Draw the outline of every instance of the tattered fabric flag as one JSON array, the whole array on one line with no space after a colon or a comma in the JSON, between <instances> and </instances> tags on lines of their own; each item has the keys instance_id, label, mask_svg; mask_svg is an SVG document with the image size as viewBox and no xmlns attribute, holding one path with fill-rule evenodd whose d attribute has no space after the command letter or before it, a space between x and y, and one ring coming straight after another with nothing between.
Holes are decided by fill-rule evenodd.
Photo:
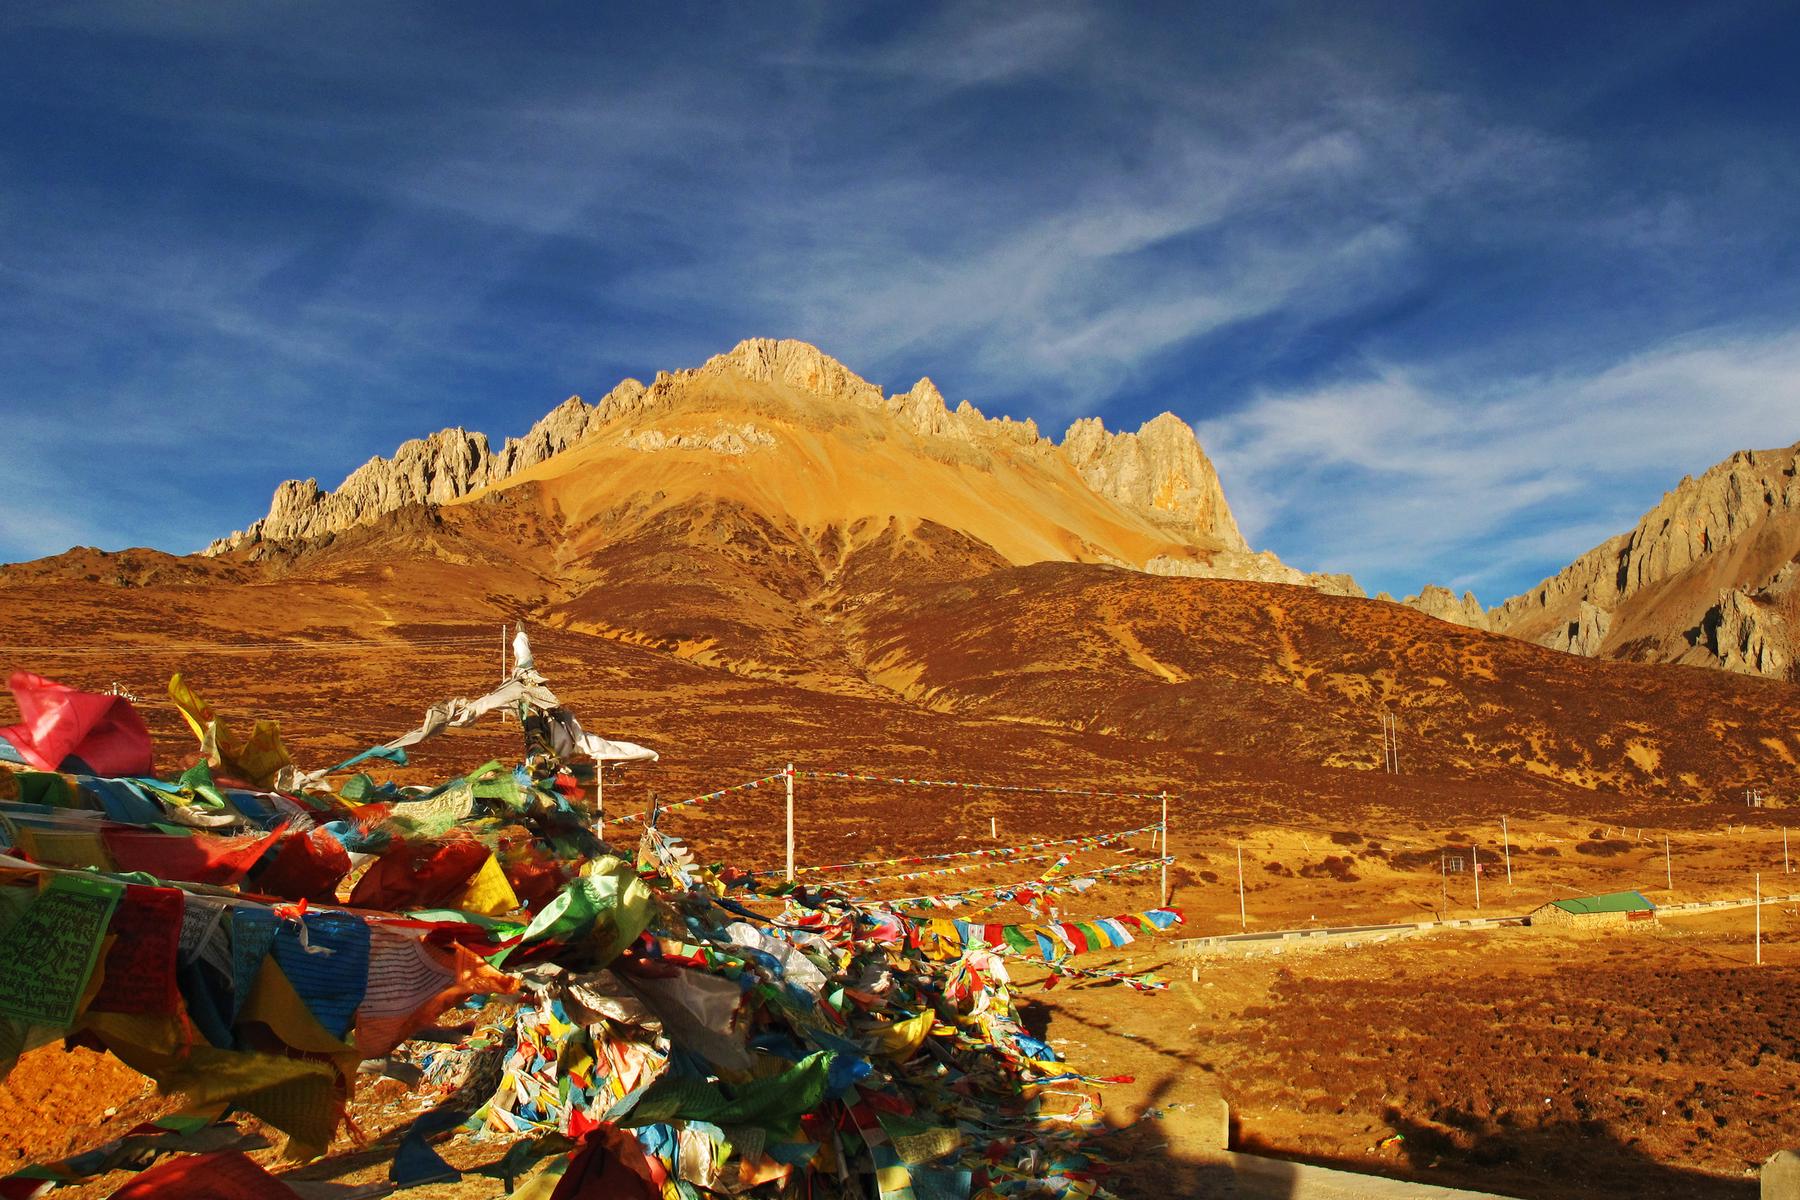
<instances>
[{"instance_id":1,"label":"tattered fabric flag","mask_svg":"<svg viewBox=\"0 0 1800 1200\"><path fill-rule=\"evenodd\" d=\"M200 742L203 755L213 770L261 788L271 787L282 768L292 765L292 761L282 742L278 724L272 720L256 719L247 738L238 737L177 672L169 679L168 694Z\"/></svg>"},{"instance_id":2,"label":"tattered fabric flag","mask_svg":"<svg viewBox=\"0 0 1800 1200\"><path fill-rule=\"evenodd\" d=\"M283 825L272 832L238 836L222 836L201 832L186 836L145 829L106 827L100 834L107 850L120 871L146 873L165 880L217 885L236 884L268 849L273 848L287 826Z\"/></svg>"},{"instance_id":3,"label":"tattered fabric flag","mask_svg":"<svg viewBox=\"0 0 1800 1200\"><path fill-rule=\"evenodd\" d=\"M477 993L509 994L518 990L518 980L495 970L460 943L442 947L425 943L426 930L387 923L369 925L369 956L366 987L353 1019L357 1051L364 1059L381 1057L457 1002Z\"/></svg>"},{"instance_id":4,"label":"tattered fabric flag","mask_svg":"<svg viewBox=\"0 0 1800 1200\"><path fill-rule=\"evenodd\" d=\"M177 1012L180 1003L176 980L177 955L183 925L184 895L180 889L127 885L107 927L112 940L104 959L102 985L88 1009L95 1012L167 1014Z\"/></svg>"},{"instance_id":5,"label":"tattered fabric flag","mask_svg":"<svg viewBox=\"0 0 1800 1200\"><path fill-rule=\"evenodd\" d=\"M252 880L250 886L262 893L292 900L314 900L327 903L335 901L337 885L353 868L348 852L336 838L323 829L314 829L303 833L294 833L285 837L273 859L262 866Z\"/></svg>"},{"instance_id":6,"label":"tattered fabric flag","mask_svg":"<svg viewBox=\"0 0 1800 1200\"><path fill-rule=\"evenodd\" d=\"M26 1022L66 1028L73 1024L100 950L109 919L124 887L110 880L71 874L51 875L46 886L16 920L0 936L0 1014Z\"/></svg>"},{"instance_id":7,"label":"tattered fabric flag","mask_svg":"<svg viewBox=\"0 0 1800 1200\"><path fill-rule=\"evenodd\" d=\"M239 1151L222 1151L168 1160L151 1168L112 1194L109 1200L301 1200L300 1194Z\"/></svg>"},{"instance_id":8,"label":"tattered fabric flag","mask_svg":"<svg viewBox=\"0 0 1800 1200\"><path fill-rule=\"evenodd\" d=\"M496 858L491 853L469 882L461 896L451 906L462 911L495 917L504 916L520 907L519 899Z\"/></svg>"},{"instance_id":9,"label":"tattered fabric flag","mask_svg":"<svg viewBox=\"0 0 1800 1200\"><path fill-rule=\"evenodd\" d=\"M22 719L19 724L0 728L0 737L9 742L26 762L44 772L69 769L105 776L136 776L153 774L152 740L143 721L129 700L121 696L84 692L30 672L18 671L9 678L9 685Z\"/></svg>"},{"instance_id":10,"label":"tattered fabric flag","mask_svg":"<svg viewBox=\"0 0 1800 1200\"><path fill-rule=\"evenodd\" d=\"M471 837L461 836L444 841L397 841L359 879L348 900L353 907L389 911L446 906L461 894L491 855L486 847Z\"/></svg>"}]
</instances>

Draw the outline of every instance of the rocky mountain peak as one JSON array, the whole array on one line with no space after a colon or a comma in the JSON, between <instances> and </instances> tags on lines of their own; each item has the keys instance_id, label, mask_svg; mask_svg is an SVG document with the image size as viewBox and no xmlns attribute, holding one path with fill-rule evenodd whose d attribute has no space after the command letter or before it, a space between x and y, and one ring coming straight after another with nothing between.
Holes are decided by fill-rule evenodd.
<instances>
[{"instance_id":1,"label":"rocky mountain peak","mask_svg":"<svg viewBox=\"0 0 1800 1200\"><path fill-rule=\"evenodd\" d=\"M328 493L313 480L286 482L278 488L266 517L208 548L211 554L256 541L317 537L369 521L412 504L442 505L520 474L621 421L680 407L694 380L730 376L793 389L833 405L850 405L885 416L921 438L966 444L977 451L970 462L989 462L988 456L1024 453L1043 461L1061 456L1093 492L1168 529L1174 541L1195 546L1199 559L1172 558L1141 566L1164 573L1202 573L1308 583L1309 579L1267 555L1253 560L1227 504L1217 475L1189 425L1171 413L1162 413L1133 432L1110 433L1097 418L1073 423L1060 446L1041 435L1035 421L988 417L966 399L952 408L931 378L920 378L909 390L891 396L811 344L789 339L754 338L692 370L659 373L649 387L627 378L593 406L571 395L522 434L492 449L484 435L453 427L403 444L390 458L373 457ZM765 430L728 421L709 433L637 429L629 445L715 448L740 455L773 443ZM1354 589L1353 581L1333 579L1329 587Z\"/></svg>"},{"instance_id":2,"label":"rocky mountain peak","mask_svg":"<svg viewBox=\"0 0 1800 1200\"><path fill-rule=\"evenodd\" d=\"M1092 489L1134 509L1187 525L1219 541L1226 549L1245 553L1249 549L1228 507L1214 467L1201 448L1190 425L1166 411L1142 425L1137 432L1108 433L1099 417L1079 419L1068 428L1061 445L1062 453Z\"/></svg>"},{"instance_id":3,"label":"rocky mountain peak","mask_svg":"<svg viewBox=\"0 0 1800 1200\"><path fill-rule=\"evenodd\" d=\"M843 400L874 408L883 405L883 393L879 387L863 379L843 364L809 343L791 339L752 338L741 342L730 351L709 360L697 370L702 374L714 374L728 370L760 382L784 384L826 399Z\"/></svg>"},{"instance_id":4,"label":"rocky mountain peak","mask_svg":"<svg viewBox=\"0 0 1800 1200\"><path fill-rule=\"evenodd\" d=\"M1784 585L1800 552L1800 445L1778 450L1741 450L1697 477L1685 477L1627 533L1610 538L1531 590L1506 601L1489 613L1494 630L1586 655L1627 653L1633 657L1704 665L1787 678L1794 672L1793 638L1782 612L1791 600Z\"/></svg>"}]
</instances>

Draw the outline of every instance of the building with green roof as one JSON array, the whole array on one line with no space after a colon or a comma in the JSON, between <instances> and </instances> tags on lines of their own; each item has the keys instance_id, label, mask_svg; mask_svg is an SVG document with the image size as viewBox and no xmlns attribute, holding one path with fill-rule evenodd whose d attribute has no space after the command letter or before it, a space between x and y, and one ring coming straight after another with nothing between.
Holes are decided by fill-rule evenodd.
<instances>
[{"instance_id":1,"label":"building with green roof","mask_svg":"<svg viewBox=\"0 0 1800 1200\"><path fill-rule=\"evenodd\" d=\"M1622 924L1633 921L1655 920L1656 906L1638 891L1621 891L1599 895L1555 900L1540 907L1529 914L1528 921L1533 926L1583 927Z\"/></svg>"}]
</instances>

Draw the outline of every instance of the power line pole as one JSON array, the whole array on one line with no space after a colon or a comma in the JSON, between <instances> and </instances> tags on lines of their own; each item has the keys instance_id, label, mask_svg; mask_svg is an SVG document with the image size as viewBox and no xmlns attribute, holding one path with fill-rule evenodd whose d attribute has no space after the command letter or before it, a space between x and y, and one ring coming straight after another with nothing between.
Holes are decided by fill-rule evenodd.
<instances>
[{"instance_id":1,"label":"power line pole","mask_svg":"<svg viewBox=\"0 0 1800 1200\"><path fill-rule=\"evenodd\" d=\"M1241 843L1236 848L1237 857L1238 885L1240 904L1240 925L1242 930L1247 930L1247 917L1245 903L1245 893Z\"/></svg>"},{"instance_id":2,"label":"power line pole","mask_svg":"<svg viewBox=\"0 0 1800 1200\"><path fill-rule=\"evenodd\" d=\"M1397 719L1385 707L1381 712L1382 745L1383 767L1385 773L1394 774L1400 773L1398 753L1398 732Z\"/></svg>"},{"instance_id":3,"label":"power line pole","mask_svg":"<svg viewBox=\"0 0 1800 1200\"><path fill-rule=\"evenodd\" d=\"M1502 819L1503 827L1503 850L1505 857L1507 880L1509 887L1512 887L1513 879L1510 864L1510 848L1509 833L1507 825L1507 817L1503 815Z\"/></svg>"}]
</instances>

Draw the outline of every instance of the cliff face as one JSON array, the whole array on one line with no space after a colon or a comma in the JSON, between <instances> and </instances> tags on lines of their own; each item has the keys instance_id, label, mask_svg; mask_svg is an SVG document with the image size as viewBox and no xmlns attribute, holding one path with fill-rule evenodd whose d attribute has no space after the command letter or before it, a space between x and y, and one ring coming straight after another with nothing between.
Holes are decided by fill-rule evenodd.
<instances>
[{"instance_id":1,"label":"cliff face","mask_svg":"<svg viewBox=\"0 0 1800 1200\"><path fill-rule=\"evenodd\" d=\"M1167 411L1140 427L1136 433L1108 433L1099 418L1080 419L1067 430L1060 450L1093 490L1139 511L1164 515L1218 540L1228 551L1250 552L1230 511L1214 467L1201 448L1191 427Z\"/></svg>"},{"instance_id":2,"label":"cliff face","mask_svg":"<svg viewBox=\"0 0 1800 1200\"><path fill-rule=\"evenodd\" d=\"M988 417L966 400L952 410L929 377L892 396L811 345L793 340L751 339L691 370L659 374L649 387L628 378L593 406L572 395L524 434L493 449L484 434L453 428L404 443L390 458L373 457L328 493L313 479L281 483L265 517L207 548L209 555L264 541L318 538L368 522L412 504L450 504L551 460L603 430L621 431L627 445L644 452L678 447L738 456L775 446L775 439L755 424L754 398L739 419L718 419L712 429L674 434L637 426L650 416L678 417L704 394L715 413L717 395L747 381L806 396L822 421L853 409L872 414L930 444L979 464L997 454L1065 465L1090 492L1149 522L1188 552L1160 553L1122 564L1160 574L1256 579L1320 586L1343 594L1361 595L1349 577L1310 577L1280 563L1272 554L1252 555L1235 522L1215 470L1188 424L1166 412L1132 432L1109 432L1096 417L1074 422L1060 446L1040 433L1034 422Z\"/></svg>"},{"instance_id":3,"label":"cliff face","mask_svg":"<svg viewBox=\"0 0 1800 1200\"><path fill-rule=\"evenodd\" d=\"M1628 533L1609 539L1530 591L1508 600L1488 613L1492 629L1576 654L1686 663L1787 679L1794 676L1797 560L1800 556L1800 444L1779 450L1739 452L1698 477L1685 478Z\"/></svg>"},{"instance_id":4,"label":"cliff face","mask_svg":"<svg viewBox=\"0 0 1800 1200\"><path fill-rule=\"evenodd\" d=\"M316 479L286 481L277 485L268 514L245 528L207 546L209 556L255 542L317 538L363 524L413 504L445 505L545 461L580 441L588 433L642 407L646 390L638 380L626 379L593 406L573 395L537 422L520 438L509 438L498 450L492 449L485 434L452 427L402 444L390 458L372 457L329 493L320 488Z\"/></svg>"}]
</instances>

